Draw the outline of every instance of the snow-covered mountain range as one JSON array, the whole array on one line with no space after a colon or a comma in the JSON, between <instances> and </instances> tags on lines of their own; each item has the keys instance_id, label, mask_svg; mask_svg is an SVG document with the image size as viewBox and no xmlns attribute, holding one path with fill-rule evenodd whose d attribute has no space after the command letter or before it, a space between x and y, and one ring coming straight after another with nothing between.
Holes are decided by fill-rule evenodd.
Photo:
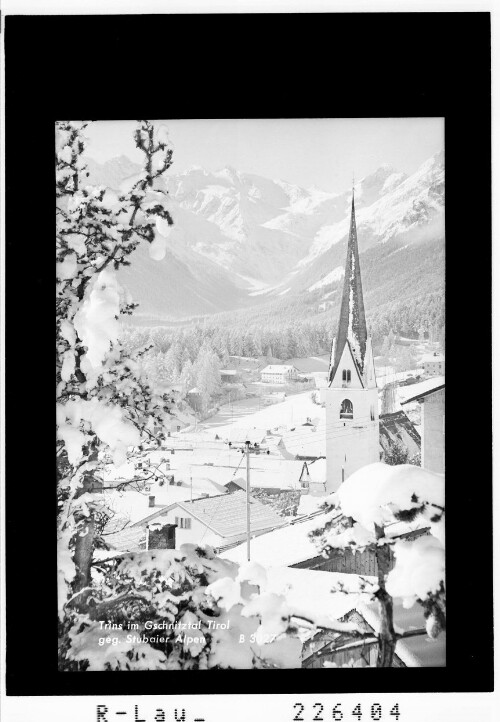
<instances>
[{"instance_id":1,"label":"snow-covered mountain range","mask_svg":"<svg viewBox=\"0 0 500 722\"><path fill-rule=\"evenodd\" d=\"M175 226L169 237L167 255L163 261L151 260L147 247L139 248L131 259L133 265L120 271L121 281L140 304L139 312L150 318L169 320L239 308L306 294L315 294L320 302L342 283L352 190L335 195L315 188L307 188L238 171L230 167L214 172L195 167L181 174L170 173L166 181ZM430 248L444 247L444 161L442 152L428 159L410 177L386 165L355 184L356 213L361 266L369 288L376 288L378 303L392 300L380 287L394 265L419 274L420 260L424 265ZM100 165L89 159L90 181L117 188L123 179L137 172L138 168L125 155ZM377 282L377 258L385 268ZM388 257L399 256L388 264Z\"/></svg>"}]
</instances>

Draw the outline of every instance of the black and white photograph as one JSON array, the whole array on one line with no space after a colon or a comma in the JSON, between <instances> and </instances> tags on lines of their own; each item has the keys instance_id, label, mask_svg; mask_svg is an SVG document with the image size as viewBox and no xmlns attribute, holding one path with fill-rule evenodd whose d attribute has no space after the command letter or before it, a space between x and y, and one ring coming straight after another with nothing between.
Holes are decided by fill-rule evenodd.
<instances>
[{"instance_id":1,"label":"black and white photograph","mask_svg":"<svg viewBox=\"0 0 500 722\"><path fill-rule=\"evenodd\" d=\"M61 120L56 123L58 586L60 671L204 670L446 666L445 476L445 190L444 119L440 117L401 118L167 119L99 121Z\"/></svg>"},{"instance_id":2,"label":"black and white photograph","mask_svg":"<svg viewBox=\"0 0 500 722\"><path fill-rule=\"evenodd\" d=\"M494 686L494 579L493 552L500 508L493 492L492 415L494 396L492 354L492 174L498 173L491 140L491 12L360 3L242 0L144 0L144 4L89 0L31 8L30 0L5 0L3 7L0 116L0 387L0 716L10 721L110 722L118 718L140 722L340 722L493 722L500 700Z\"/></svg>"}]
</instances>

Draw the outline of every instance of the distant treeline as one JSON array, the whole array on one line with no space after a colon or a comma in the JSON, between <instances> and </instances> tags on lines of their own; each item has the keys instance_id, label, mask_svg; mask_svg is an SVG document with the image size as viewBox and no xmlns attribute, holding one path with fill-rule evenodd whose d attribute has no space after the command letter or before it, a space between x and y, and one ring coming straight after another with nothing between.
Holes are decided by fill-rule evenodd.
<instances>
[{"instance_id":1,"label":"distant treeline","mask_svg":"<svg viewBox=\"0 0 500 722\"><path fill-rule=\"evenodd\" d=\"M203 344L209 345L217 354L222 363L226 363L228 356L267 357L285 360L329 352L338 321L337 314L330 311L308 318L300 318L302 309L297 306L296 320L291 319L289 305L284 319L275 306L271 314L267 308L240 310L234 314L219 314L185 326L124 327L123 341L132 352L148 345L153 345L152 353L166 354L173 344L194 364ZM423 334L425 338L438 341L444 332L445 319L444 294L438 292L406 300L384 304L368 315L367 321L376 352L390 333L416 339Z\"/></svg>"}]
</instances>

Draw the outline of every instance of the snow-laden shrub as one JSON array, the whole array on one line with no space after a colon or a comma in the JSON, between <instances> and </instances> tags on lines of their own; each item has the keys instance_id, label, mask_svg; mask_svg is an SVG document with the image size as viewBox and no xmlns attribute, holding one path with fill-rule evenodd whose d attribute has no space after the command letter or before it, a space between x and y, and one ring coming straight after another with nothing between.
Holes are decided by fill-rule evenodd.
<instances>
[{"instance_id":1,"label":"snow-laden shrub","mask_svg":"<svg viewBox=\"0 0 500 722\"><path fill-rule=\"evenodd\" d=\"M126 554L110 560L94 563L95 580L85 613L69 609L64 622L60 648L60 669L97 671L157 669L266 668L300 667L301 644L284 596L261 591L260 586L265 587L266 571L256 564L242 566L216 557L210 548L197 548L193 545L183 545L180 550L156 550Z\"/></svg>"}]
</instances>

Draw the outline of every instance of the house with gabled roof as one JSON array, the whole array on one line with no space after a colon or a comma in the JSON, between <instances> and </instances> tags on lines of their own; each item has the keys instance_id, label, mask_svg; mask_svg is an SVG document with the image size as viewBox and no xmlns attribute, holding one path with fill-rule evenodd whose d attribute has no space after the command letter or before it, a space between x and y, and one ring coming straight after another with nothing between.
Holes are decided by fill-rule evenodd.
<instances>
[{"instance_id":1,"label":"house with gabled roof","mask_svg":"<svg viewBox=\"0 0 500 722\"><path fill-rule=\"evenodd\" d=\"M319 458L313 461L304 461L299 481L304 494L305 493L323 495L326 493L326 459Z\"/></svg>"},{"instance_id":2,"label":"house with gabled roof","mask_svg":"<svg viewBox=\"0 0 500 722\"><path fill-rule=\"evenodd\" d=\"M438 376L408 387L408 394L401 402L401 406L417 401L421 406L421 425L422 447L421 463L422 467L437 473L444 473L445 469L445 376Z\"/></svg>"},{"instance_id":3,"label":"house with gabled roof","mask_svg":"<svg viewBox=\"0 0 500 722\"><path fill-rule=\"evenodd\" d=\"M178 548L185 543L213 546L217 551L245 540L247 532L247 505L246 494L243 490L232 493L176 502L168 506L153 510L151 514L131 526L139 527L160 528L167 525L176 525L176 538L175 547ZM286 520L280 516L270 507L250 497L250 527L252 536L257 536L286 524Z\"/></svg>"},{"instance_id":4,"label":"house with gabled roof","mask_svg":"<svg viewBox=\"0 0 500 722\"><path fill-rule=\"evenodd\" d=\"M285 384L296 379L298 375L297 370L293 365L275 364L271 364L261 370L261 381L265 383Z\"/></svg>"}]
</instances>

